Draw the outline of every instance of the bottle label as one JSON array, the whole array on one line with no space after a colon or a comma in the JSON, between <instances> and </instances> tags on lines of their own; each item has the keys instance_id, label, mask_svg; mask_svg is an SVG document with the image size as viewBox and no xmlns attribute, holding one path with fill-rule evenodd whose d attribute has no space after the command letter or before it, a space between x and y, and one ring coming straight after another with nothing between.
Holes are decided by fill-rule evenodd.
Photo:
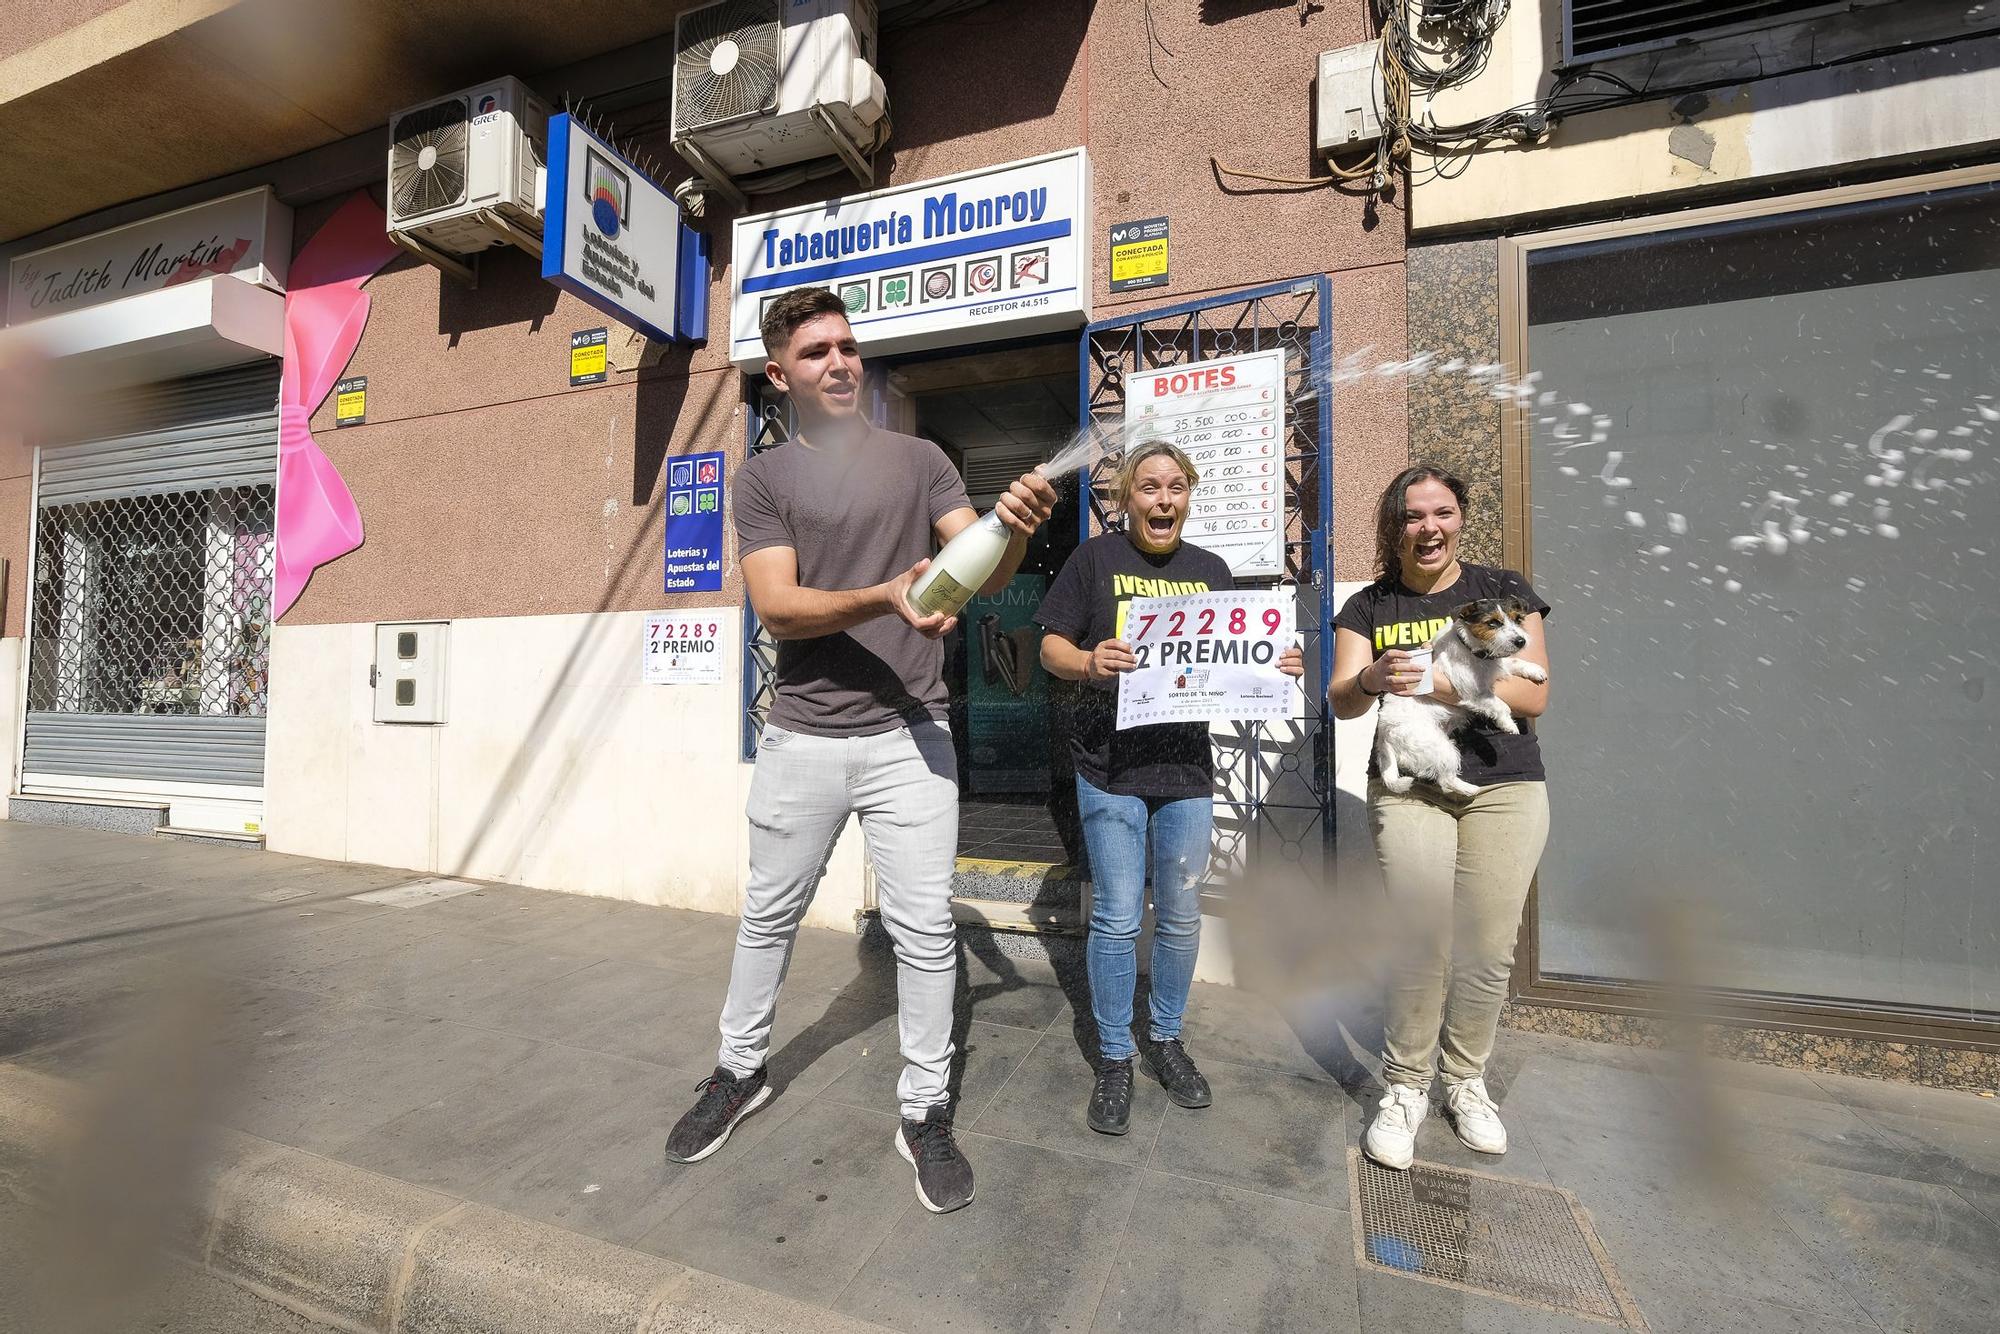
<instances>
[{"instance_id":1,"label":"bottle label","mask_svg":"<svg viewBox=\"0 0 2000 1334\"><path fill-rule=\"evenodd\" d=\"M956 614L971 598L973 590L959 583L943 570L935 568L928 572L929 583L914 600L922 614Z\"/></svg>"}]
</instances>

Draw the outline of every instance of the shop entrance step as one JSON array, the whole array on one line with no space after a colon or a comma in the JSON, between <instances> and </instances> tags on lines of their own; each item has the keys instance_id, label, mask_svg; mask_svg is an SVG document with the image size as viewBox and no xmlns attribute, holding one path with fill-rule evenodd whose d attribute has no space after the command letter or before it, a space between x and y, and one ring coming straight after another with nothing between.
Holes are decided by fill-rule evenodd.
<instances>
[{"instance_id":1,"label":"shop entrance step","mask_svg":"<svg viewBox=\"0 0 2000 1334\"><path fill-rule=\"evenodd\" d=\"M1073 866L1063 863L1035 860L1007 860L960 855L956 860L953 890L954 899L1013 903L1041 907L1080 908L1087 898L1088 879Z\"/></svg>"},{"instance_id":2,"label":"shop entrance step","mask_svg":"<svg viewBox=\"0 0 2000 1334\"><path fill-rule=\"evenodd\" d=\"M990 945L1001 953L1064 960L1075 954L1078 958L1086 930L1089 888L1087 879L1066 863L1039 861L1008 861L960 856L956 863L951 910L961 936L979 954ZM878 913L868 911L858 915L858 926L864 934L883 932Z\"/></svg>"},{"instance_id":3,"label":"shop entrance step","mask_svg":"<svg viewBox=\"0 0 2000 1334\"><path fill-rule=\"evenodd\" d=\"M1077 907L1052 907L1016 902L956 897L952 900L952 915L961 927L983 928L994 932L1043 933L1080 935L1083 931L1082 915Z\"/></svg>"},{"instance_id":4,"label":"shop entrance step","mask_svg":"<svg viewBox=\"0 0 2000 1334\"><path fill-rule=\"evenodd\" d=\"M7 819L22 823L75 827L122 833L151 833L167 823L170 809L166 803L73 796L42 796L14 793L7 798Z\"/></svg>"},{"instance_id":5,"label":"shop entrance step","mask_svg":"<svg viewBox=\"0 0 2000 1334\"><path fill-rule=\"evenodd\" d=\"M265 845L264 835L181 827L163 824L152 831L155 835L184 841L197 842L247 849L261 850Z\"/></svg>"}]
</instances>

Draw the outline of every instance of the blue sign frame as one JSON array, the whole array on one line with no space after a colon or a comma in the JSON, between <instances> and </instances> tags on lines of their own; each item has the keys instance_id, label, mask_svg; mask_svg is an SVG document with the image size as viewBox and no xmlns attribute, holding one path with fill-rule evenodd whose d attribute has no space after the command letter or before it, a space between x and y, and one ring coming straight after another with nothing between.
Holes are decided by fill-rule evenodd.
<instances>
[{"instance_id":1,"label":"blue sign frame","mask_svg":"<svg viewBox=\"0 0 2000 1334\"><path fill-rule=\"evenodd\" d=\"M688 343L707 341L711 271L708 235L687 225L683 218L678 224L675 307L672 330L664 330L628 309L609 296L564 270L569 210L573 206L570 175L571 135L585 135L600 154L616 162L629 178L666 196L668 192L647 177L636 164L584 127L577 125L569 112L551 116L548 128L542 267L542 277L609 316L655 340Z\"/></svg>"}]
</instances>

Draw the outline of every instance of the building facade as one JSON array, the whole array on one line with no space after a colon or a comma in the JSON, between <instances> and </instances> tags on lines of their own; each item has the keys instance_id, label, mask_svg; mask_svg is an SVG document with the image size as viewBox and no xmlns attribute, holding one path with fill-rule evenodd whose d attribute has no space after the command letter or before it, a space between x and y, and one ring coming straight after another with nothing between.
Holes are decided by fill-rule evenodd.
<instances>
[{"instance_id":1,"label":"building facade","mask_svg":"<svg viewBox=\"0 0 2000 1334\"><path fill-rule=\"evenodd\" d=\"M978 503L1091 425L1117 433L1148 370L1273 356L1284 397L1266 477L1200 536L1264 543L1245 577L1296 591L1308 686L1292 723L1217 732L1222 809L1205 976L1232 978L1230 887L1261 866L1366 868L1366 723L1333 729L1322 710L1330 611L1372 573L1374 496L1413 457L1448 464L1471 485L1467 556L1526 569L1551 603L1557 701L1542 726L1558 819L1523 934L1515 1022L1650 1035L1677 987L1701 986L1750 1052L1961 1083L2000 1045L2000 911L1985 892L1995 595L1986 548L1992 465L2000 23L1955 3L1581 6L1561 0L1169 6L920 0L812 7L858 19L885 104L830 137L839 150L731 198L761 150L714 138L705 171L674 151L677 6L610 5L588 25L423 2L347 27L248 1L41 14L0 43L8 310L9 415L0 444L0 704L10 816L255 839L278 851L732 913L746 873L742 809L769 687L770 647L747 612L728 525L697 541L746 455L786 437L753 335L764 302L804 281L833 285L861 331L875 419L944 445ZM463 88L473 136L499 77L604 148L564 207L612 237L650 180L674 190L709 269L679 268L681 331L590 301L489 215L502 243L468 258L335 242L361 210L422 212L400 176L452 128L418 123L398 168L402 115ZM949 661L968 818L960 849L962 915L1018 941L1077 929L1081 897L1061 754L1025 620L1048 576L1106 514L1082 475L1011 589L974 609ZM808 920L850 930L873 904L865 856L849 834ZM337 291L343 342L300 344L299 293ZM330 560L287 560L287 510L308 494ZM687 644L666 685L648 643Z\"/></svg>"},{"instance_id":2,"label":"building facade","mask_svg":"<svg viewBox=\"0 0 2000 1334\"><path fill-rule=\"evenodd\" d=\"M115 284L90 311L35 307L12 342L138 419L137 427L66 417L10 441L1 536L11 571L6 630L14 818L90 818L253 838L278 851L730 912L745 875L743 801L768 688L769 648L747 616L730 534L712 588L675 592L667 529L676 460L718 454L721 494L748 451L783 439L782 405L764 384L754 330L763 302L799 273L851 293L878 421L944 444L979 503L1072 438L1087 419L1119 430L1123 377L1148 367L1275 352L1288 400L1270 444L1264 581L1298 588L1301 627L1317 646L1336 583L1365 572L1370 492L1406 457L1401 383L1391 376L1333 385L1340 358L1404 356L1400 204L1230 178L1211 159L1282 176L1310 175L1314 56L1368 35L1365 3L1314 13L1166 14L1135 5L883 5L873 55L894 126L865 183L835 158L812 179L738 203L711 187L696 218L713 272L700 339L652 338L546 279L537 257L512 244L479 253L475 282L409 255L367 260L360 334L310 421L312 445L351 496L365 541L317 569L289 607L258 591L282 563L271 467L281 426L269 407L287 345L283 307L321 234L357 196L394 211L383 152L392 115L480 79L515 73L554 114L573 106L633 170L671 184L694 174L671 150L673 13L610 24L605 43L549 71L530 33L482 61L338 88L315 76L294 95L307 112L367 128L229 173L190 162L217 180L67 214L60 198L6 248L16 269L73 276L129 218L133 245L174 258L173 207L253 196L289 231L172 290L249 291L264 313L258 336L234 339L219 317L173 332L175 355L132 342L136 295ZM1072 477L1067 502L1012 589L975 609L950 664L967 798L967 914L1008 926L1074 926L1077 904L1059 748L1026 620L1043 584L1103 512ZM1328 727L1305 702L1294 725L1221 737L1234 795L1223 860L1319 857L1332 842ZM261 32L248 2L133 50L170 72L161 44L240 50L305 71L315 34ZM150 485L62 491L65 467L119 475L118 449L151 461L173 442L205 457L225 435L248 440L261 472L167 473ZM641 650L665 613L715 645L702 683L647 684ZM810 920L850 929L872 901L858 837L841 846ZM256 420L195 403L178 429L157 398L215 393L223 383L255 385ZM395 681L415 674L428 719L398 722ZM852 218L874 209L876 254L855 253ZM75 348L72 327L95 311L108 346ZM836 264L820 240L845 210L850 241ZM440 9L434 19L471 37L479 16Z\"/></svg>"}]
</instances>

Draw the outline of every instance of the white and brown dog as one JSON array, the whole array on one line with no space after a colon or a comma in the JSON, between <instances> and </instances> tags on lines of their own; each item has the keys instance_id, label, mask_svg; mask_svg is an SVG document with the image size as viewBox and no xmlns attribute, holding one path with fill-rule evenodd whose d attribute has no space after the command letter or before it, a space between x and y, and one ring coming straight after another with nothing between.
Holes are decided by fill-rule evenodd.
<instances>
[{"instance_id":1,"label":"white and brown dog","mask_svg":"<svg viewBox=\"0 0 2000 1334\"><path fill-rule=\"evenodd\" d=\"M1457 703L1445 704L1428 695L1383 695L1375 731L1375 751L1381 782L1391 793L1406 793L1417 779L1429 780L1451 795L1469 798L1481 789L1460 778L1461 756L1450 732L1483 718L1504 734L1520 732L1508 706L1493 693L1496 682L1513 675L1538 683L1549 680L1544 668L1516 657L1529 641L1522 624L1530 609L1517 598L1475 600L1454 610L1449 626L1430 643L1433 676L1441 672L1457 691Z\"/></svg>"}]
</instances>

